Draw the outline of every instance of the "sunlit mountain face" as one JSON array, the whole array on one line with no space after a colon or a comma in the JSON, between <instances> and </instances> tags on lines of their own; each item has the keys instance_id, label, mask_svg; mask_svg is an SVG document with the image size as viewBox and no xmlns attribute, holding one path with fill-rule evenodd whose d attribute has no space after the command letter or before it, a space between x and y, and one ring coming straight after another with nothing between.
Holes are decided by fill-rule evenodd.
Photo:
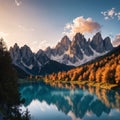
<instances>
[{"instance_id":1,"label":"sunlit mountain face","mask_svg":"<svg viewBox=\"0 0 120 120\"><path fill-rule=\"evenodd\" d=\"M25 104L21 107L24 111L27 107L29 111L30 111L32 119L36 120L40 119L49 120L96 120L119 120L120 110L120 93L115 91L102 89L91 87L86 87L84 86L80 89L71 89L71 90L64 88L65 89L58 88L54 88L50 86L46 85L42 83L35 83L31 84L25 84L20 86L20 91L23 99L24 97L26 101Z\"/></svg>"}]
</instances>

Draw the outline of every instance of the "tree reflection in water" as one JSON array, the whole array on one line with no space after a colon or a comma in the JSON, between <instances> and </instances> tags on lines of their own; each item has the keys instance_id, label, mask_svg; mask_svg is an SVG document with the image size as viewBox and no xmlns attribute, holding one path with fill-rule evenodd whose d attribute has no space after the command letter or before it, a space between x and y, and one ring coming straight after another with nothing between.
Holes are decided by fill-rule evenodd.
<instances>
[{"instance_id":1,"label":"tree reflection in water","mask_svg":"<svg viewBox=\"0 0 120 120\"><path fill-rule=\"evenodd\" d=\"M100 117L103 113L107 113L105 114L109 115L111 110L115 109L119 111L120 109L120 94L117 92L110 90L100 89L98 88L81 86L81 88L77 89L67 89L55 88L48 85L46 85L43 83L35 83L31 84L25 84L20 86L20 91L23 99L24 97L26 101L24 105L26 106L30 105L30 104L32 101L37 99L38 100L41 102L45 101L48 105L55 105L59 111L61 111L67 115L72 114L74 114L76 118L82 118L87 114L91 115L95 115L98 117ZM119 114L120 116L120 113Z\"/></svg>"}]
</instances>

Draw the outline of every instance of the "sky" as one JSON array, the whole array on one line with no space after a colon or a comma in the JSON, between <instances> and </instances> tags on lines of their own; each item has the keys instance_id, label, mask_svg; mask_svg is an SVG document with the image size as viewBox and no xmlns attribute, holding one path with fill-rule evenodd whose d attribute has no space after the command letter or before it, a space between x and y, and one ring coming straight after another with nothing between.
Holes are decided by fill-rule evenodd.
<instances>
[{"instance_id":1,"label":"sky","mask_svg":"<svg viewBox=\"0 0 120 120\"><path fill-rule=\"evenodd\" d=\"M92 38L92 37L96 32L100 31L103 37L109 36L115 46L119 44L120 44L120 0L0 0L0 37L3 37L8 47L13 46L17 42L20 47L26 44L27 45L35 52L36 52L40 49L44 49L49 46L54 47L61 39L64 35L68 35L68 37L72 40L73 36L77 33L79 32L83 34L86 38Z\"/></svg>"}]
</instances>

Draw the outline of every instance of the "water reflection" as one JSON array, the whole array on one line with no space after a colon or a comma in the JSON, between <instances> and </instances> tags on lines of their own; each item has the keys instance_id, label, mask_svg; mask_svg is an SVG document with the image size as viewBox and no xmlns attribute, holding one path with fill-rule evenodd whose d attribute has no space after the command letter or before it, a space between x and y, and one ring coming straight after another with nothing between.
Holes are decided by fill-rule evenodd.
<instances>
[{"instance_id":1,"label":"water reflection","mask_svg":"<svg viewBox=\"0 0 120 120\"><path fill-rule=\"evenodd\" d=\"M90 87L88 88L84 86L82 89L76 89L72 90L66 89L54 88L48 85L46 85L42 83L34 83L32 84L27 84L21 85L20 90L22 97L26 99L26 101L24 105L24 107L26 107L29 109L32 116L32 120L79 120L97 120L95 119L102 120L119 120L120 112L120 95L118 92L102 89ZM84 88L84 92L83 90Z\"/></svg>"}]
</instances>

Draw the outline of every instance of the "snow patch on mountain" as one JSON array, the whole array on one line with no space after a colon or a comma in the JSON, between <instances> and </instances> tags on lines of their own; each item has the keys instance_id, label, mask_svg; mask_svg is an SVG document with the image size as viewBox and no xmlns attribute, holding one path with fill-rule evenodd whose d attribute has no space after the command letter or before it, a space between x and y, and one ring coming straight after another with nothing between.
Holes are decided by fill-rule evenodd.
<instances>
[{"instance_id":1,"label":"snow patch on mountain","mask_svg":"<svg viewBox=\"0 0 120 120\"><path fill-rule=\"evenodd\" d=\"M32 64L28 66L29 65L26 65L21 59L21 63L27 68L31 70L33 67L33 65Z\"/></svg>"},{"instance_id":2,"label":"snow patch on mountain","mask_svg":"<svg viewBox=\"0 0 120 120\"><path fill-rule=\"evenodd\" d=\"M52 54L51 59L56 61L62 63L63 59L63 56L65 55L57 55L55 56L53 55Z\"/></svg>"},{"instance_id":3,"label":"snow patch on mountain","mask_svg":"<svg viewBox=\"0 0 120 120\"><path fill-rule=\"evenodd\" d=\"M67 52L66 50L64 54L69 55L67 56L73 57L74 55L70 53L70 49L67 50Z\"/></svg>"}]
</instances>

